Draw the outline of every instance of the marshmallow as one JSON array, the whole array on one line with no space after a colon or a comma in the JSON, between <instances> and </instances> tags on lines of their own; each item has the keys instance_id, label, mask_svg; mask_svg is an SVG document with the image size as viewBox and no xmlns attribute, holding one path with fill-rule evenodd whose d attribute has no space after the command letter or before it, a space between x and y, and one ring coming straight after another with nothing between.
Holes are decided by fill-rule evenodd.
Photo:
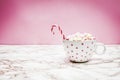
<instances>
[{"instance_id":1,"label":"marshmallow","mask_svg":"<svg viewBox=\"0 0 120 80\"><path fill-rule=\"evenodd\" d=\"M70 35L67 37L70 41L81 41L90 40L94 40L96 38L91 35L93 34L86 33L82 34L78 32L77 33Z\"/></svg>"}]
</instances>

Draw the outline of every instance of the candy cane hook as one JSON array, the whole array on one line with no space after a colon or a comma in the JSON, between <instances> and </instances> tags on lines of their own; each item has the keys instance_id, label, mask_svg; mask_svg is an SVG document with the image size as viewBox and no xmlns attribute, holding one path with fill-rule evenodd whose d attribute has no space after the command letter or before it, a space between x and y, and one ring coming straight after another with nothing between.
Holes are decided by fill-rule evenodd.
<instances>
[{"instance_id":1,"label":"candy cane hook","mask_svg":"<svg viewBox=\"0 0 120 80\"><path fill-rule=\"evenodd\" d=\"M55 32L53 30L55 29L53 28L58 28L59 31L63 38L64 41L66 38L64 34L63 33L62 28L61 30L60 26L54 24L53 26L52 24L51 31L53 34L54 36Z\"/></svg>"}]
</instances>

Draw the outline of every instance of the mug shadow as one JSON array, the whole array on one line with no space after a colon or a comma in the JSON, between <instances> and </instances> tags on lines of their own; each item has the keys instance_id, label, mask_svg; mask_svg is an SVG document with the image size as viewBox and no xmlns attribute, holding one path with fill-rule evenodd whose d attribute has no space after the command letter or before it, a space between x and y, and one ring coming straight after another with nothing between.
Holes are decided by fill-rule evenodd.
<instances>
[{"instance_id":1,"label":"mug shadow","mask_svg":"<svg viewBox=\"0 0 120 80\"><path fill-rule=\"evenodd\" d=\"M75 63L86 63L90 61L78 62L70 60L70 62Z\"/></svg>"}]
</instances>

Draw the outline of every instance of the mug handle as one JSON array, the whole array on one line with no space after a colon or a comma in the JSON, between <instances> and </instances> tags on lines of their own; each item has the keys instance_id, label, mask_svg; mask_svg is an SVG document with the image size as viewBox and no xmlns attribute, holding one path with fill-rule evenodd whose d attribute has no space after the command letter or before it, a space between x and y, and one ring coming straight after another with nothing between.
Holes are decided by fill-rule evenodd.
<instances>
[{"instance_id":1,"label":"mug handle","mask_svg":"<svg viewBox=\"0 0 120 80\"><path fill-rule=\"evenodd\" d=\"M104 44L102 43L96 43L96 46L95 53L100 54L100 55L105 53L106 52L106 48ZM98 46L102 46L103 47L103 51L100 53L97 52L97 48Z\"/></svg>"}]
</instances>

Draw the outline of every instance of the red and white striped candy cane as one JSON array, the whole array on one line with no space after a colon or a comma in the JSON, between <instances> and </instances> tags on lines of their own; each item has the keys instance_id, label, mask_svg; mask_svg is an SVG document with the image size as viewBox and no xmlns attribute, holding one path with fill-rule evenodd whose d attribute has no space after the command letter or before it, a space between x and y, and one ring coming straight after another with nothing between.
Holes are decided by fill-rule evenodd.
<instances>
[{"instance_id":1,"label":"red and white striped candy cane","mask_svg":"<svg viewBox=\"0 0 120 80\"><path fill-rule=\"evenodd\" d=\"M59 31L63 38L64 41L66 38L64 34L63 33L62 28L61 30L60 26L54 24L53 26L52 24L51 31L53 34L54 36L55 32L53 30L55 29L53 28L58 28Z\"/></svg>"}]
</instances>

